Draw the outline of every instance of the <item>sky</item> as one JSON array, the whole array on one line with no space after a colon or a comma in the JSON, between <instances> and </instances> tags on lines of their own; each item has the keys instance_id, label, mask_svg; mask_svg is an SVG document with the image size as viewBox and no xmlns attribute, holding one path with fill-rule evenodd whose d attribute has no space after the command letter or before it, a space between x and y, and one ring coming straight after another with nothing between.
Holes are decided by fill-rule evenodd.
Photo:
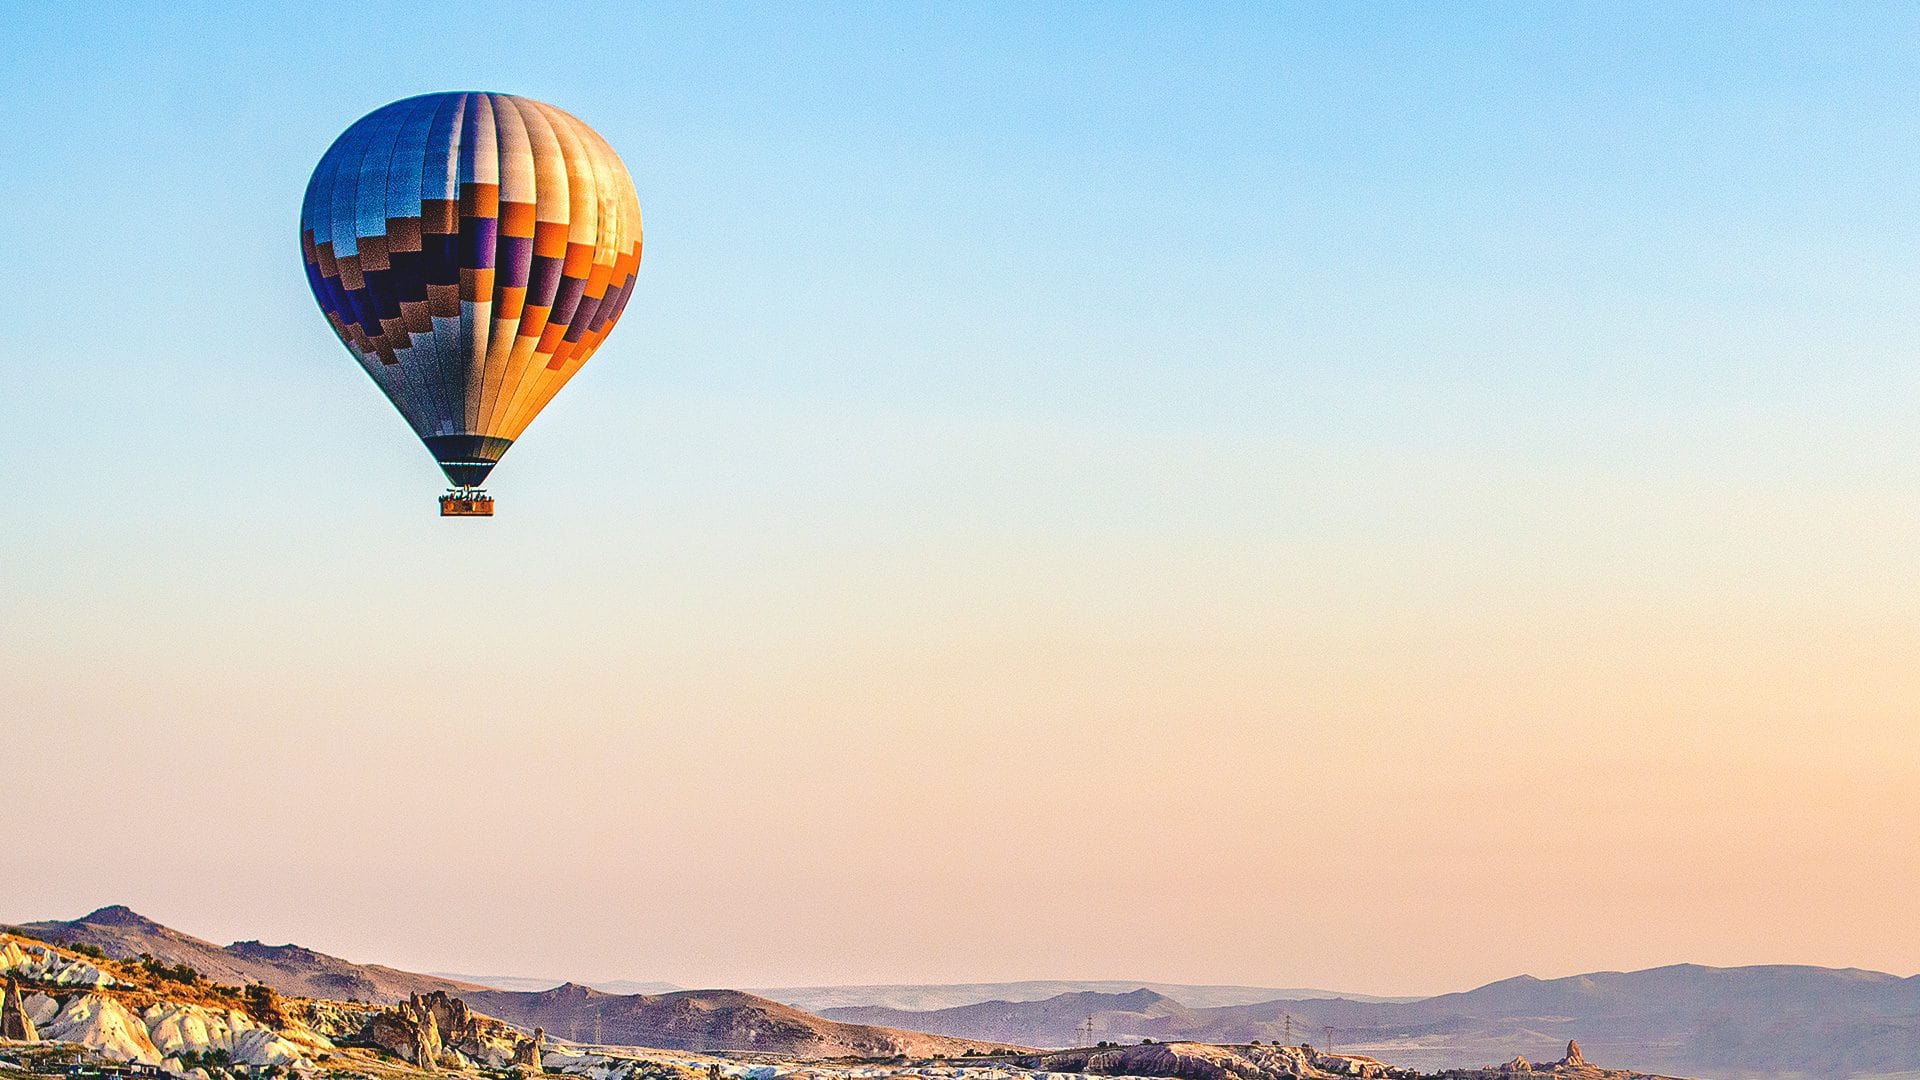
<instances>
[{"instance_id":1,"label":"sky","mask_svg":"<svg viewBox=\"0 0 1920 1080\"><path fill-rule=\"evenodd\" d=\"M1807 963L1919 972L1920 748L1920 369L1912 362L1920 281L1920 12L1909 5L439 4L0 4L7 151L0 155L0 737L9 761L0 921L69 917L114 902L216 942L256 937L409 968L708 986L1098 977L1434 993L1501 978L1673 964ZM499 90L559 104L599 130L626 161L646 216L647 254L621 326L494 472L495 519L440 520L436 465L328 330L304 284L296 227L307 175L336 134L386 101L448 88Z\"/></svg>"}]
</instances>

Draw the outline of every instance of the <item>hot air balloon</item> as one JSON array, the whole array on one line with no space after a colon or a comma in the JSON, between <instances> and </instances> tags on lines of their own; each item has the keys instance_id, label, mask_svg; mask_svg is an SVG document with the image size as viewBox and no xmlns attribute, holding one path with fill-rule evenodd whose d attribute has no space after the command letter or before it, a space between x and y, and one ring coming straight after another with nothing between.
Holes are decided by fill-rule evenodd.
<instances>
[{"instance_id":1,"label":"hot air balloon","mask_svg":"<svg viewBox=\"0 0 1920 1080\"><path fill-rule=\"evenodd\" d=\"M301 244L311 290L337 335L432 453L454 488L440 499L443 516L492 515L493 501L480 487L504 453L604 341L630 299L642 250L641 213L629 173L613 149L586 124L554 106L511 94L460 92L417 96L381 107L349 127L325 153L308 184L301 218Z\"/></svg>"}]
</instances>

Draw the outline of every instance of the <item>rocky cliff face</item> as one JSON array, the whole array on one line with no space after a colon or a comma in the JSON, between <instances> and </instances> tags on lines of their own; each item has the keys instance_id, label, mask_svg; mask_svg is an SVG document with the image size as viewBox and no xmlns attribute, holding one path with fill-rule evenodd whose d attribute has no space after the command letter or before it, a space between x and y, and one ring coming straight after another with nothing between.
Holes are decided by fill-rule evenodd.
<instances>
[{"instance_id":1,"label":"rocky cliff face","mask_svg":"<svg viewBox=\"0 0 1920 1080\"><path fill-rule=\"evenodd\" d=\"M375 1046L429 1071L438 1069L444 1049L433 1014L416 1008L412 1002L405 1002L378 1014L368 1024L363 1037Z\"/></svg>"},{"instance_id":2,"label":"rocky cliff face","mask_svg":"<svg viewBox=\"0 0 1920 1080\"><path fill-rule=\"evenodd\" d=\"M545 1034L543 1028L535 1027L531 1038L523 1041L514 1047L513 1064L536 1073L542 1070L545 1045Z\"/></svg>"},{"instance_id":3,"label":"rocky cliff face","mask_svg":"<svg viewBox=\"0 0 1920 1080\"><path fill-rule=\"evenodd\" d=\"M26 1010L17 979L9 975L6 981L4 996L0 996L0 1039L32 1042L39 1039L36 1025Z\"/></svg>"},{"instance_id":4,"label":"rocky cliff face","mask_svg":"<svg viewBox=\"0 0 1920 1080\"><path fill-rule=\"evenodd\" d=\"M531 1061L538 1064L538 1049L522 1049L527 1041L511 1026L473 1012L464 1001L440 990L414 996L373 1016L364 1028L363 1039L375 1046L430 1071L440 1068L462 1068L475 1064L498 1068Z\"/></svg>"}]
</instances>

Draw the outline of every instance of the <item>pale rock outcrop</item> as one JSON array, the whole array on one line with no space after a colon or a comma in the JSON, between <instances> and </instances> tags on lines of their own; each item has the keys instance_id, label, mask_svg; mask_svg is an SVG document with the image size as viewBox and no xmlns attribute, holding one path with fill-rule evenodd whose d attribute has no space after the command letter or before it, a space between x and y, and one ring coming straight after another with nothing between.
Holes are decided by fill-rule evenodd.
<instances>
[{"instance_id":1,"label":"pale rock outcrop","mask_svg":"<svg viewBox=\"0 0 1920 1080\"><path fill-rule=\"evenodd\" d=\"M203 1054L211 1050L225 1050L234 1062L258 1066L278 1065L306 1067L314 1052L332 1048L329 1039L292 1022L280 1028L270 1026L239 1010L209 1008L172 1002L160 1002L148 1007L141 1015L155 1048L169 1057L184 1053Z\"/></svg>"},{"instance_id":2,"label":"pale rock outcrop","mask_svg":"<svg viewBox=\"0 0 1920 1080\"><path fill-rule=\"evenodd\" d=\"M308 1057L298 1045L267 1029L256 1028L235 1033L230 1048L230 1053L234 1061L250 1066L259 1067L278 1065L294 1068L304 1068L310 1065Z\"/></svg>"},{"instance_id":3,"label":"pale rock outcrop","mask_svg":"<svg viewBox=\"0 0 1920 1080\"><path fill-rule=\"evenodd\" d=\"M173 1002L158 1002L137 1013L112 996L87 991L59 1000L41 993L26 998L25 1013L38 1027L42 1039L80 1044L112 1060L158 1065L174 1058L176 1071L180 1055L224 1051L236 1065L310 1068L314 1052L331 1048L331 1041L294 1023L281 1031L263 1024L241 1011Z\"/></svg>"},{"instance_id":4,"label":"pale rock outcrop","mask_svg":"<svg viewBox=\"0 0 1920 1080\"><path fill-rule=\"evenodd\" d=\"M1577 1042L1570 1039L1566 1053L1559 1065L1566 1067L1575 1067L1587 1065Z\"/></svg>"},{"instance_id":5,"label":"pale rock outcrop","mask_svg":"<svg viewBox=\"0 0 1920 1080\"><path fill-rule=\"evenodd\" d=\"M438 1023L433 1013L429 1011L416 1018L413 1061L426 1071L435 1071L443 1055L445 1047L440 1035Z\"/></svg>"},{"instance_id":6,"label":"pale rock outcrop","mask_svg":"<svg viewBox=\"0 0 1920 1080\"><path fill-rule=\"evenodd\" d=\"M23 947L16 939L8 938L0 946L0 973L44 984L102 988L116 986L116 979L84 960L67 958L48 946Z\"/></svg>"},{"instance_id":7,"label":"pale rock outcrop","mask_svg":"<svg viewBox=\"0 0 1920 1080\"><path fill-rule=\"evenodd\" d=\"M31 1042L38 1040L37 1027L27 1010L16 979L10 975L6 981L4 995L0 995L0 1039Z\"/></svg>"},{"instance_id":8,"label":"pale rock outcrop","mask_svg":"<svg viewBox=\"0 0 1920 1080\"><path fill-rule=\"evenodd\" d=\"M141 1019L115 998L91 992L72 996L59 1006L58 1012L39 1026L42 1039L81 1044L112 1060L158 1065L164 1056L155 1048Z\"/></svg>"}]
</instances>

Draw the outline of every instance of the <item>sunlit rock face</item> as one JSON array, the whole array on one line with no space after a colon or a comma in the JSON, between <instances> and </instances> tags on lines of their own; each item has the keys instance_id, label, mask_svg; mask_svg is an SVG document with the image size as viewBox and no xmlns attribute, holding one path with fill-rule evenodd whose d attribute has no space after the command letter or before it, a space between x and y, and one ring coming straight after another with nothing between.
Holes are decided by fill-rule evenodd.
<instances>
[{"instance_id":1,"label":"sunlit rock face","mask_svg":"<svg viewBox=\"0 0 1920 1080\"><path fill-rule=\"evenodd\" d=\"M191 1055L222 1051L234 1062L255 1066L307 1067L314 1053L332 1047L325 1037L296 1026L277 1031L241 1011L174 1002L157 1002L137 1012L113 996L89 992L58 999L45 994L33 994L26 999L26 1011L45 1040L77 1043L111 1060L159 1065Z\"/></svg>"},{"instance_id":2,"label":"sunlit rock face","mask_svg":"<svg viewBox=\"0 0 1920 1080\"><path fill-rule=\"evenodd\" d=\"M537 1064L537 1051L522 1050L525 1041L516 1030L501 1022L472 1012L464 1001L441 991L412 995L408 999L373 1016L364 1029L365 1040L424 1069L461 1068L476 1064L497 1068L512 1065L528 1057Z\"/></svg>"},{"instance_id":3,"label":"sunlit rock face","mask_svg":"<svg viewBox=\"0 0 1920 1080\"><path fill-rule=\"evenodd\" d=\"M51 948L43 946L22 946L17 940L9 939L0 944L0 973L37 983L69 986L112 987L117 981L92 964L76 958L66 957Z\"/></svg>"}]
</instances>

